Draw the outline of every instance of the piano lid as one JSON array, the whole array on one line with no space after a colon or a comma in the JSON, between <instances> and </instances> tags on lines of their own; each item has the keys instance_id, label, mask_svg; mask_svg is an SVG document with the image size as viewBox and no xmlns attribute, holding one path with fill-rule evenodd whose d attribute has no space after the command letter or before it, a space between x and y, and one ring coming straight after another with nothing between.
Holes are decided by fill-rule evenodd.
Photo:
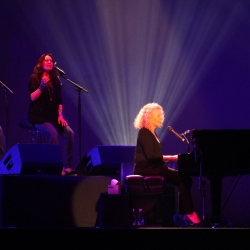
<instances>
[{"instance_id":1,"label":"piano lid","mask_svg":"<svg viewBox=\"0 0 250 250\"><path fill-rule=\"evenodd\" d=\"M212 130L211 129L207 130L192 130L192 138L193 144L197 146L198 151L196 152L201 152L202 156L202 163L203 167L210 171L214 172L218 171L218 173L220 172L224 175L232 172L237 174L242 173L249 172L250 166L250 159L249 155L250 149L250 130L244 129L234 129Z\"/></svg>"}]
</instances>

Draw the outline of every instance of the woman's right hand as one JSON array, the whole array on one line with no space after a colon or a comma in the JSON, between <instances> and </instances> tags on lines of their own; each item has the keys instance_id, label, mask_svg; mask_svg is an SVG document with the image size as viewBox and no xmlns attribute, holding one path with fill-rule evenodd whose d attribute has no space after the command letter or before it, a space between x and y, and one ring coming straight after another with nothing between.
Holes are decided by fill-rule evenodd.
<instances>
[{"instance_id":1,"label":"woman's right hand","mask_svg":"<svg viewBox=\"0 0 250 250\"><path fill-rule=\"evenodd\" d=\"M41 78L41 82L39 86L39 90L42 91L46 86L46 84L44 80L42 79Z\"/></svg>"},{"instance_id":2,"label":"woman's right hand","mask_svg":"<svg viewBox=\"0 0 250 250\"><path fill-rule=\"evenodd\" d=\"M43 73L42 77L42 81L40 82L44 82L45 86L46 84L50 79L49 75L44 73Z\"/></svg>"}]
</instances>

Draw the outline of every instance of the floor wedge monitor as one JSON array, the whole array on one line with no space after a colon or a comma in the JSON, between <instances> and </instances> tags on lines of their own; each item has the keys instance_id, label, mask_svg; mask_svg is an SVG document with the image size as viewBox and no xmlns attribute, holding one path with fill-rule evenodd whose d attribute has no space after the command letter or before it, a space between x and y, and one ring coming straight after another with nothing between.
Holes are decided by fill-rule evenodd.
<instances>
[{"instance_id":1,"label":"floor wedge monitor","mask_svg":"<svg viewBox=\"0 0 250 250\"><path fill-rule=\"evenodd\" d=\"M61 174L63 166L63 161L59 145L45 144L37 144L31 143L33 144L16 144L5 154L0 163L0 174Z\"/></svg>"}]
</instances>

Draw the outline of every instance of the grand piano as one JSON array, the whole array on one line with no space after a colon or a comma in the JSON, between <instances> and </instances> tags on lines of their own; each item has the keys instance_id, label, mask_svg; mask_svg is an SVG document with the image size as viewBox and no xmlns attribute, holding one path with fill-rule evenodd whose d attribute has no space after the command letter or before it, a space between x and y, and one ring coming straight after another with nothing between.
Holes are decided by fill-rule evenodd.
<instances>
[{"instance_id":1,"label":"grand piano","mask_svg":"<svg viewBox=\"0 0 250 250\"><path fill-rule=\"evenodd\" d=\"M247 175L250 174L250 130L246 130L242 129L238 130L232 130L192 130L191 139L189 143L193 143L193 148L191 152L186 154L180 154L178 157L178 170L191 176L204 176L210 181L212 214L211 223L221 223L221 201L222 179L227 176Z\"/></svg>"}]
</instances>

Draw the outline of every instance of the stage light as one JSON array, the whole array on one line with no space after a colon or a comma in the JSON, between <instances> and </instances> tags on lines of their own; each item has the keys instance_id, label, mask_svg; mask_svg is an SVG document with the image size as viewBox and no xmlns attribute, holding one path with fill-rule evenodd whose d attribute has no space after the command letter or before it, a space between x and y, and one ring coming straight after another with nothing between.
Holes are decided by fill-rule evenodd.
<instances>
[{"instance_id":1,"label":"stage light","mask_svg":"<svg viewBox=\"0 0 250 250\"><path fill-rule=\"evenodd\" d=\"M100 140L104 144L127 145L135 145L137 132L133 125L134 118L142 106L149 102L156 102L163 106L166 114L164 126L172 125L178 117L184 106L189 104L191 94L195 92L197 86L202 83L204 76L237 27L237 23L247 20L246 12L241 1L205 1L137 0L133 1L121 0L103 0L101 1L74 1L70 4L66 1L60 1L60 6L56 6L56 1L50 1L32 3L29 7L20 2L20 7L49 51L55 55L59 66L63 68L72 80L89 90L89 96L83 99L84 110L88 110L87 119L83 118L93 129ZM64 92L73 102L77 106L77 100L74 88L67 88ZM163 141L167 129L161 129L158 133Z\"/></svg>"}]
</instances>

